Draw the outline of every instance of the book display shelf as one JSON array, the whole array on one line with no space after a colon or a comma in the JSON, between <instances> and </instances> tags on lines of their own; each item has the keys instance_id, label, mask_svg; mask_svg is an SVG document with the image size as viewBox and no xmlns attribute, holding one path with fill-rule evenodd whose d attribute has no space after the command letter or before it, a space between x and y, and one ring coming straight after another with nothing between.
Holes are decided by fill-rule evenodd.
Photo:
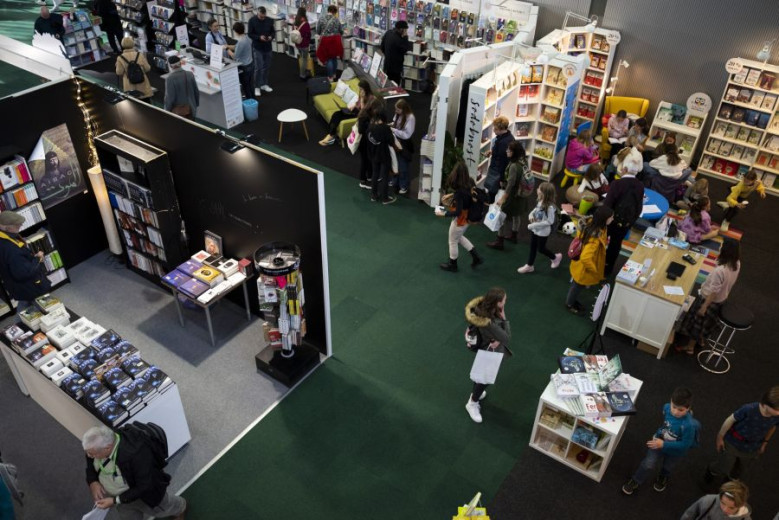
<instances>
[{"instance_id":1,"label":"book display shelf","mask_svg":"<svg viewBox=\"0 0 779 520\"><path fill-rule=\"evenodd\" d=\"M586 61L574 109L574 115L571 125L572 130L585 122L593 122L593 130L598 126L606 90L608 86L616 48L621 38L620 32L596 27L594 33L589 33L584 29L570 28L563 30L555 30L537 42L539 48L551 47L560 52L573 56L582 56Z\"/></svg>"},{"instance_id":2,"label":"book display shelf","mask_svg":"<svg viewBox=\"0 0 779 520\"><path fill-rule=\"evenodd\" d=\"M176 0L155 0L148 3L148 10L150 18L152 38L148 49L151 54L151 63L155 68L164 73L168 71L168 66L166 52L172 48L175 40L175 25L174 20L179 8Z\"/></svg>"},{"instance_id":3,"label":"book display shelf","mask_svg":"<svg viewBox=\"0 0 779 520\"><path fill-rule=\"evenodd\" d=\"M149 18L146 3L141 0L113 0L116 5L119 16L121 20L123 31L130 34L137 40L146 40L146 28L149 22Z\"/></svg>"},{"instance_id":4,"label":"book display shelf","mask_svg":"<svg viewBox=\"0 0 779 520\"><path fill-rule=\"evenodd\" d=\"M153 422L163 427L168 439L169 457L188 443L191 437L177 385L160 369L142 358L139 349L116 333L70 311L56 297L45 295L36 299L36 305L21 314L21 321L5 328L0 336L0 349L22 393L31 397L59 423L80 439L89 428L103 424L113 429L132 421Z\"/></svg>"},{"instance_id":5,"label":"book display shelf","mask_svg":"<svg viewBox=\"0 0 779 520\"><path fill-rule=\"evenodd\" d=\"M213 16L220 21L223 28L221 33L235 40L236 36L233 30L233 25L237 22L243 22L248 33L248 21L254 16L253 5L239 2L233 3L228 1L219 7L223 16L221 21L219 16ZM208 19L204 19L203 24L207 23Z\"/></svg>"},{"instance_id":6,"label":"book display shelf","mask_svg":"<svg viewBox=\"0 0 779 520\"><path fill-rule=\"evenodd\" d=\"M690 109L683 106L663 101L659 105L650 129L647 147L654 148L661 144L668 133L676 133L676 142L680 152L680 156L686 163L690 164L700 138L708 113Z\"/></svg>"},{"instance_id":7,"label":"book display shelf","mask_svg":"<svg viewBox=\"0 0 779 520\"><path fill-rule=\"evenodd\" d=\"M63 13L63 22L66 30L62 40L68 58L74 68L96 62L105 58L106 54L102 47L101 32L99 28L100 21L99 16L93 19L87 11L81 10L76 10L70 13Z\"/></svg>"},{"instance_id":8,"label":"book display shelf","mask_svg":"<svg viewBox=\"0 0 779 520\"><path fill-rule=\"evenodd\" d=\"M121 231L129 268L161 285L160 278L173 269L188 257L180 240L182 224L167 153L121 132L112 130L94 138L105 182L117 224Z\"/></svg>"},{"instance_id":9,"label":"book display shelf","mask_svg":"<svg viewBox=\"0 0 779 520\"><path fill-rule=\"evenodd\" d=\"M779 101L779 66L734 57L727 65L729 75L727 84L715 116L698 168L699 172L735 183L752 168L765 185L767 193L779 196Z\"/></svg>"},{"instance_id":10,"label":"book display shelf","mask_svg":"<svg viewBox=\"0 0 779 520\"><path fill-rule=\"evenodd\" d=\"M43 261L50 284L55 288L68 281L67 273L53 236L49 230L45 228L46 216L40 200L28 166L24 158L18 155L4 157L0 156L0 178L2 182L0 186L0 211L12 211L24 217L25 221L19 232L33 253L41 251L45 254ZM15 309L15 305L3 289L1 297L6 304L0 308L0 317L10 313Z\"/></svg>"},{"instance_id":11,"label":"book display shelf","mask_svg":"<svg viewBox=\"0 0 779 520\"><path fill-rule=\"evenodd\" d=\"M411 50L404 57L403 82L403 88L408 91L419 92L423 92L429 81L427 67L427 62L429 58L429 53L427 50L427 43L423 41L415 41Z\"/></svg>"},{"instance_id":12,"label":"book display shelf","mask_svg":"<svg viewBox=\"0 0 779 520\"><path fill-rule=\"evenodd\" d=\"M224 16L223 12L224 4L223 0L197 0L197 8L196 17L204 31L208 31L206 25L211 18L215 19L220 21L223 31L227 30L224 21ZM223 34L227 34L225 31ZM204 49L205 44L203 44Z\"/></svg>"}]
</instances>

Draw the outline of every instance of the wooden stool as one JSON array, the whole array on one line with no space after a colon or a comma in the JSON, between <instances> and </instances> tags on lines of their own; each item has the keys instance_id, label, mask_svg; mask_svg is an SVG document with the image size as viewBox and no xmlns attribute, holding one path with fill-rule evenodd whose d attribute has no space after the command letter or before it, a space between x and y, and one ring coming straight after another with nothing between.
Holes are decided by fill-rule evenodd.
<instances>
[{"instance_id":1,"label":"wooden stool","mask_svg":"<svg viewBox=\"0 0 779 520\"><path fill-rule=\"evenodd\" d=\"M567 183L569 178L573 179L573 185L576 186L583 176L583 174L567 169L569 168L564 168L564 176L561 182L561 187L565 187Z\"/></svg>"}]
</instances>

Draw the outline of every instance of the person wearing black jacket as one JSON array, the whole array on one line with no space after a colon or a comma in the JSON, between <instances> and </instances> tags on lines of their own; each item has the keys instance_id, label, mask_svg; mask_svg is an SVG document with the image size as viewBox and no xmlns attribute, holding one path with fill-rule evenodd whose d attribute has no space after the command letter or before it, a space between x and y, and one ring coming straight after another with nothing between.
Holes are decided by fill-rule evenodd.
<instances>
[{"instance_id":1,"label":"person wearing black jacket","mask_svg":"<svg viewBox=\"0 0 779 520\"><path fill-rule=\"evenodd\" d=\"M253 59L255 79L255 97L260 96L262 92L272 92L273 90L268 84L268 76L270 68L272 55L272 43L275 36L274 22L266 16L266 8L260 5L257 9L257 14L251 18L248 23L248 30L247 37L252 40L253 52Z\"/></svg>"},{"instance_id":2,"label":"person wearing black jacket","mask_svg":"<svg viewBox=\"0 0 779 520\"><path fill-rule=\"evenodd\" d=\"M487 176L484 182L484 188L489 192L489 201L493 202L497 193L505 180L505 171L509 161L506 152L509 143L515 140L509 130L509 122L507 118L503 116L497 116L493 122L493 131L495 135L491 148L485 155L490 158Z\"/></svg>"},{"instance_id":3,"label":"person wearing black jacket","mask_svg":"<svg viewBox=\"0 0 779 520\"><path fill-rule=\"evenodd\" d=\"M172 517L176 520L183 520L187 502L183 498L169 494L166 490L172 478L161 470L155 461L155 457L143 434L124 430L116 433L106 426L91 427L82 437L82 446L86 454L86 479L97 508L104 509L116 506L120 519L134 519L141 520L149 516L160 518Z\"/></svg>"},{"instance_id":4,"label":"person wearing black jacket","mask_svg":"<svg viewBox=\"0 0 779 520\"><path fill-rule=\"evenodd\" d=\"M103 32L107 34L109 43L114 53L121 54L122 51L120 46L123 38L123 31L120 19L116 5L112 0L95 0L94 5L94 9L96 14L101 17L101 22L100 27Z\"/></svg>"},{"instance_id":5,"label":"person wearing black jacket","mask_svg":"<svg viewBox=\"0 0 779 520\"><path fill-rule=\"evenodd\" d=\"M395 138L391 128L387 123L387 118L383 106L377 99L371 107L371 120L367 135L368 144L367 149L372 166L371 201L379 201L386 205L394 203L396 198L388 195L388 182L392 167L391 147L394 146Z\"/></svg>"},{"instance_id":6,"label":"person wearing black jacket","mask_svg":"<svg viewBox=\"0 0 779 520\"><path fill-rule=\"evenodd\" d=\"M639 151L633 148L623 162L619 173L622 177L611 184L603 204L614 211L614 219L607 229L609 241L606 252L604 277L610 277L621 249L622 242L632 226L639 217L643 208L644 184L634 176L643 168L643 160Z\"/></svg>"},{"instance_id":7,"label":"person wearing black jacket","mask_svg":"<svg viewBox=\"0 0 779 520\"><path fill-rule=\"evenodd\" d=\"M447 188L452 191L441 199L442 206L436 209L435 214L440 217L451 217L452 219L449 229L448 238L449 261L438 265L443 271L458 272L457 260L459 256L459 246L461 245L472 255L472 269L484 262L483 258L478 254L473 244L464 236L470 224L469 215L469 210L473 204L472 191L475 185L464 162L460 160L455 166L447 178L446 183Z\"/></svg>"},{"instance_id":8,"label":"person wearing black jacket","mask_svg":"<svg viewBox=\"0 0 779 520\"><path fill-rule=\"evenodd\" d=\"M3 211L0 215L0 278L9 296L18 302L18 309L22 310L30 306L35 298L49 292L51 285L46 275L45 265L43 263L44 253L40 251L34 255L19 234L21 227L25 221L23 217L11 211Z\"/></svg>"},{"instance_id":9,"label":"person wearing black jacket","mask_svg":"<svg viewBox=\"0 0 779 520\"><path fill-rule=\"evenodd\" d=\"M388 78L400 86L403 67L404 55L413 48L408 39L408 26L407 22L402 20L396 22L393 30L390 30L385 33L381 41L381 49L384 56L384 70Z\"/></svg>"},{"instance_id":10,"label":"person wearing black jacket","mask_svg":"<svg viewBox=\"0 0 779 520\"><path fill-rule=\"evenodd\" d=\"M50 34L56 38L61 40L65 32L63 17L56 13L51 13L45 5L40 8L40 15L36 20L34 24L34 31L40 34Z\"/></svg>"}]
</instances>

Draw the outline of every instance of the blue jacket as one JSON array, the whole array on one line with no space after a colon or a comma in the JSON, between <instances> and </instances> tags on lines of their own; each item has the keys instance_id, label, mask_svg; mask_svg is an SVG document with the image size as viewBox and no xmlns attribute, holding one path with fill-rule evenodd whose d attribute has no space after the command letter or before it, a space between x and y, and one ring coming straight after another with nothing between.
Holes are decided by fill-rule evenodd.
<instances>
[{"instance_id":1,"label":"blue jacket","mask_svg":"<svg viewBox=\"0 0 779 520\"><path fill-rule=\"evenodd\" d=\"M670 403L666 403L663 408L664 424L657 431L655 435L658 438L663 439L664 443L661 451L664 455L679 456L684 456L694 443L696 432L693 424L691 411L681 418L677 418L672 415L670 411Z\"/></svg>"},{"instance_id":2,"label":"blue jacket","mask_svg":"<svg viewBox=\"0 0 779 520\"><path fill-rule=\"evenodd\" d=\"M51 285L46 275L45 266L34 255L19 236L10 236L6 233L0 231L0 278L9 296L17 300L32 301L37 297L49 292Z\"/></svg>"}]
</instances>

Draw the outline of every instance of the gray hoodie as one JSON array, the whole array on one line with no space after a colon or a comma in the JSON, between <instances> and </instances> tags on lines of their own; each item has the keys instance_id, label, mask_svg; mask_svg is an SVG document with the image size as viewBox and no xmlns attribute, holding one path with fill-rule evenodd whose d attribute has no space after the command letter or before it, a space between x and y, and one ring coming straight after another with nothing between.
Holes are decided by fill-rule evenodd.
<instances>
[{"instance_id":1,"label":"gray hoodie","mask_svg":"<svg viewBox=\"0 0 779 520\"><path fill-rule=\"evenodd\" d=\"M751 506L745 504L736 515L730 516L725 514L719 506L719 493L712 495L706 495L702 497L694 503L685 511L680 520L751 520Z\"/></svg>"}]
</instances>

